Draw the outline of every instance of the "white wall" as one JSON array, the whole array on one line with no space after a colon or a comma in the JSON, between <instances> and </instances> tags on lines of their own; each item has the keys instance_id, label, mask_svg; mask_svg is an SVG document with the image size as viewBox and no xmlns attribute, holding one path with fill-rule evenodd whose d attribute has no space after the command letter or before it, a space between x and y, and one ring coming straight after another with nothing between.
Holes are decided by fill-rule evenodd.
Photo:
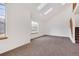
<instances>
[{"instance_id":1,"label":"white wall","mask_svg":"<svg viewBox=\"0 0 79 59\"><path fill-rule=\"evenodd\" d=\"M7 22L6 20L7 26L7 31L8 39L0 40L0 53L2 53L15 48L21 46L25 44L30 43L30 39L31 27L31 21L29 16L30 14L27 8L27 4L24 4L20 3L22 4L17 3L19 4L15 4L11 3L13 4L6 4L6 13L7 11L6 16L6 18Z\"/></svg>"},{"instance_id":2,"label":"white wall","mask_svg":"<svg viewBox=\"0 0 79 59\"><path fill-rule=\"evenodd\" d=\"M79 27L79 14L78 14L74 16L75 22L75 26L78 27Z\"/></svg>"},{"instance_id":3,"label":"white wall","mask_svg":"<svg viewBox=\"0 0 79 59\"><path fill-rule=\"evenodd\" d=\"M47 20L46 20L42 18L38 20L35 21L38 21L41 26L40 25L41 30L40 28L41 32L40 30L39 34L34 34L31 36L35 37L36 36L37 37L43 35L48 35L59 36L70 37L71 36L70 29L70 25L69 27L70 23L69 25L70 16L72 15L72 8L70 3L69 5L67 5L60 13L60 9L59 12L59 13L54 15L50 18ZM46 21L41 21L44 20ZM64 7L64 6L63 5L63 7ZM52 13L53 13L53 12L52 11ZM49 15L48 14L48 16L49 16ZM42 34L42 32L43 32L43 33Z\"/></svg>"},{"instance_id":4,"label":"white wall","mask_svg":"<svg viewBox=\"0 0 79 59\"><path fill-rule=\"evenodd\" d=\"M33 20L39 23L39 32L37 33L31 34L31 37L32 39L40 36L45 35L44 31L45 33L44 24L45 26L44 22L40 21L40 19L35 19L37 20Z\"/></svg>"},{"instance_id":5,"label":"white wall","mask_svg":"<svg viewBox=\"0 0 79 59\"><path fill-rule=\"evenodd\" d=\"M69 31L70 32L69 24L68 24L70 17L72 13L71 6L68 6L68 7L63 10L63 11L58 13L57 15L56 13L55 17L51 16L53 17L47 21L45 29L46 27L47 31L46 30L47 33L45 34L56 36L60 36L69 37L70 35Z\"/></svg>"},{"instance_id":6,"label":"white wall","mask_svg":"<svg viewBox=\"0 0 79 59\"><path fill-rule=\"evenodd\" d=\"M47 19L40 17L42 19L37 19L37 21L40 20L39 24L41 25L40 28L41 31L37 34L33 34L32 37L37 37L43 35L47 35L58 36L69 37L72 42L75 43L74 37L71 36L70 21L69 23L71 16L72 18L73 13L72 15L72 6L73 5L69 4L65 7L63 5L64 9L62 7L62 10L58 9L60 10L57 9L58 11L57 15L56 13L53 15L48 19L48 17L49 15L46 16L47 18ZM53 14L53 12L50 13ZM41 22L41 20L42 20L42 21ZM45 17L45 16L44 16L44 17Z\"/></svg>"}]
</instances>

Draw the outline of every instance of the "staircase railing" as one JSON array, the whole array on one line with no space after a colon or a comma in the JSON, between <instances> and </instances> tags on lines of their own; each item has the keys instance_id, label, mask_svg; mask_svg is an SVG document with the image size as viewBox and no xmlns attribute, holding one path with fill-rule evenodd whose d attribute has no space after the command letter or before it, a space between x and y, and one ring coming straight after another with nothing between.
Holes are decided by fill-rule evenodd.
<instances>
[{"instance_id":1,"label":"staircase railing","mask_svg":"<svg viewBox=\"0 0 79 59\"><path fill-rule=\"evenodd\" d=\"M69 23L70 22L71 36L71 37L75 39L75 21L73 19L73 15L70 19ZM73 14L74 14L76 10L78 5L76 4L78 3L73 3L72 6L72 10Z\"/></svg>"}]
</instances>

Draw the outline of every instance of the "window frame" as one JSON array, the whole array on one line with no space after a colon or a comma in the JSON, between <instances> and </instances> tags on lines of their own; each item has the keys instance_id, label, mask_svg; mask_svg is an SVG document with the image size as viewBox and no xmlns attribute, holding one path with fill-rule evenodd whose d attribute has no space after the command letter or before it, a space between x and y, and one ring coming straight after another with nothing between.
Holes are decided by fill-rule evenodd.
<instances>
[{"instance_id":1,"label":"window frame","mask_svg":"<svg viewBox=\"0 0 79 59\"><path fill-rule=\"evenodd\" d=\"M7 39L8 38L6 28L7 21L6 20L6 4L4 3L0 3L0 5L5 6L5 13L4 18L5 16L4 25L4 34L0 34L0 40L5 39Z\"/></svg>"}]
</instances>

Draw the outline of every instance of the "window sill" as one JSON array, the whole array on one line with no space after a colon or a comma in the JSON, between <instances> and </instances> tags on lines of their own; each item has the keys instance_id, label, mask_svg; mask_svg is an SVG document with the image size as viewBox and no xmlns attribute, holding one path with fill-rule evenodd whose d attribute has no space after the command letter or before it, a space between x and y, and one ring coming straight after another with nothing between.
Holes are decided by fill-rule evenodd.
<instances>
[{"instance_id":1,"label":"window sill","mask_svg":"<svg viewBox=\"0 0 79 59\"><path fill-rule=\"evenodd\" d=\"M9 38L5 35L7 34L0 34L0 40L3 40Z\"/></svg>"}]
</instances>

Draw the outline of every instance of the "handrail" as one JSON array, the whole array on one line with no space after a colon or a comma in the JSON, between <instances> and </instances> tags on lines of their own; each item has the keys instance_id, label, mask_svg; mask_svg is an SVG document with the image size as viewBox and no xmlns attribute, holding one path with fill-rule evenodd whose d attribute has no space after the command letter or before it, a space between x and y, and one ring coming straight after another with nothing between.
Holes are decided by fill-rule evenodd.
<instances>
[{"instance_id":1,"label":"handrail","mask_svg":"<svg viewBox=\"0 0 79 59\"><path fill-rule=\"evenodd\" d=\"M73 3L73 10L74 10L77 4L78 3Z\"/></svg>"},{"instance_id":2,"label":"handrail","mask_svg":"<svg viewBox=\"0 0 79 59\"><path fill-rule=\"evenodd\" d=\"M70 23L71 35L72 38L75 39L75 38L74 34L75 36L75 26L74 28L75 23L74 25L75 20L73 20L73 16L71 17L70 18L70 22L69 20ZM73 3L72 6L72 11L73 15L74 15L78 6L78 4L77 3ZM74 39L74 43L75 43L75 40Z\"/></svg>"}]
</instances>

